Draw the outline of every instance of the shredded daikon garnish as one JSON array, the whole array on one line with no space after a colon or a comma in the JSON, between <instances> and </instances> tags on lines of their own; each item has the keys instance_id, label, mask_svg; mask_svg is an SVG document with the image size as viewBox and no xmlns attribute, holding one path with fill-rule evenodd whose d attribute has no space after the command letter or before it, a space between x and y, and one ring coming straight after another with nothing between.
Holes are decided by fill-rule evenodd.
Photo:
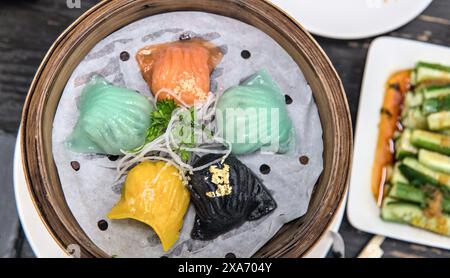
<instances>
[{"instance_id":1,"label":"shredded daikon garnish","mask_svg":"<svg viewBox=\"0 0 450 278\"><path fill-rule=\"evenodd\" d=\"M184 183L188 183L187 173L192 173L196 171L204 169L226 158L231 152L231 145L218 135L216 130L215 119L216 108L219 94L210 93L204 102L197 103L190 107L185 103L174 93L170 90L166 89L162 89L155 95L154 102L156 104L158 97L161 93L165 93L171 96L182 104L174 111L165 131L165 133L134 151L129 152L123 151L124 155L119 161L117 168L117 174L116 181L118 181L133 167L142 161L151 160L161 160L173 165L179 170ZM194 156L205 154L223 154L223 156L202 166L194 167L191 164ZM185 162L180 155L180 151L189 152L191 158ZM183 140L185 134L189 134L192 138L188 143Z\"/></svg>"}]
</instances>

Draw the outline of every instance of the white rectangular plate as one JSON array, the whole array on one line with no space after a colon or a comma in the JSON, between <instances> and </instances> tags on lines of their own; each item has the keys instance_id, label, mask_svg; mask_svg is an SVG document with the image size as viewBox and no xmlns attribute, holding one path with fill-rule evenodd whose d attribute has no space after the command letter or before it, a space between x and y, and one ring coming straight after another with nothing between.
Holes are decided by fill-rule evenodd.
<instances>
[{"instance_id":1,"label":"white rectangular plate","mask_svg":"<svg viewBox=\"0 0 450 278\"><path fill-rule=\"evenodd\" d=\"M450 238L439 235L406 225L381 221L380 212L372 195L370 181L378 134L378 126L385 90L385 84L390 75L396 71L415 67L416 61L425 61L450 65L450 48L421 42L389 37L380 37L372 42L368 54L361 92L355 137L354 155L350 185L347 213L350 222L354 227L363 231L392 238L435 247L450 249Z\"/></svg>"}]
</instances>

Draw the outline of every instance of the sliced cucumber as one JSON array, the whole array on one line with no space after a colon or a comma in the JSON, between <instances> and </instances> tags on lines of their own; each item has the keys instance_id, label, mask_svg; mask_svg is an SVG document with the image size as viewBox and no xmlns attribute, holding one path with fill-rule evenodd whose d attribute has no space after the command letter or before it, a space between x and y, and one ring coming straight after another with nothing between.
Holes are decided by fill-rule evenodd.
<instances>
[{"instance_id":1,"label":"sliced cucumber","mask_svg":"<svg viewBox=\"0 0 450 278\"><path fill-rule=\"evenodd\" d=\"M427 117L428 126L430 130L444 130L450 128L450 111L444 111L440 112L431 114Z\"/></svg>"},{"instance_id":2,"label":"sliced cucumber","mask_svg":"<svg viewBox=\"0 0 450 278\"><path fill-rule=\"evenodd\" d=\"M445 198L444 200L443 198L442 205L442 210L448 214L449 212L450 214L450 199Z\"/></svg>"},{"instance_id":3,"label":"sliced cucumber","mask_svg":"<svg viewBox=\"0 0 450 278\"><path fill-rule=\"evenodd\" d=\"M388 196L397 199L405 201L417 203L422 207L426 207L428 199L427 194L419 188L415 186L400 182L393 185L390 190ZM443 211L450 214L450 199L444 198L441 205Z\"/></svg>"},{"instance_id":4,"label":"sliced cucumber","mask_svg":"<svg viewBox=\"0 0 450 278\"><path fill-rule=\"evenodd\" d=\"M450 80L450 67L444 66L445 65L434 64L423 62L419 62L416 67L416 83L420 83L424 81L431 80Z\"/></svg>"},{"instance_id":5,"label":"sliced cucumber","mask_svg":"<svg viewBox=\"0 0 450 278\"><path fill-rule=\"evenodd\" d=\"M421 207L417 205L410 203L398 201L389 197L384 200L381 211L381 216L383 220L404 223L440 234L450 236L450 217L445 214L441 216L431 217L427 217Z\"/></svg>"},{"instance_id":6,"label":"sliced cucumber","mask_svg":"<svg viewBox=\"0 0 450 278\"><path fill-rule=\"evenodd\" d=\"M445 84L447 85L433 85L423 88L420 90L418 91L422 92L424 99L428 99L445 97L449 95L450 95L450 84Z\"/></svg>"},{"instance_id":7,"label":"sliced cucumber","mask_svg":"<svg viewBox=\"0 0 450 278\"><path fill-rule=\"evenodd\" d=\"M435 133L422 130L413 130L411 137L411 143L415 146L420 148L424 148L429 150L436 151L443 154L450 155L450 136L448 135Z\"/></svg>"},{"instance_id":8,"label":"sliced cucumber","mask_svg":"<svg viewBox=\"0 0 450 278\"><path fill-rule=\"evenodd\" d=\"M450 157L447 156L436 152L432 152L424 149L420 149L418 153L418 158L419 162L431 169L449 174L450 174Z\"/></svg>"},{"instance_id":9,"label":"sliced cucumber","mask_svg":"<svg viewBox=\"0 0 450 278\"><path fill-rule=\"evenodd\" d=\"M422 109L419 107L415 107L417 108L412 108L408 110L404 110L402 114L402 123L405 127L409 128L422 129L427 129L428 127L427 117L422 113Z\"/></svg>"},{"instance_id":10,"label":"sliced cucumber","mask_svg":"<svg viewBox=\"0 0 450 278\"><path fill-rule=\"evenodd\" d=\"M399 168L403 175L412 181L419 181L424 184L427 183L436 185L440 185L438 179L436 172L428 168L420 163L417 159L411 158L405 158L401 164L400 164Z\"/></svg>"},{"instance_id":11,"label":"sliced cucumber","mask_svg":"<svg viewBox=\"0 0 450 278\"><path fill-rule=\"evenodd\" d=\"M414 158L408 158L410 157L404 159L402 163L399 167L400 170L405 177L412 181L419 181L424 184L429 184L446 187L448 189L450 189L450 175L438 172L427 167Z\"/></svg>"},{"instance_id":12,"label":"sliced cucumber","mask_svg":"<svg viewBox=\"0 0 450 278\"><path fill-rule=\"evenodd\" d=\"M423 114L427 116L430 114L438 112L442 110L442 106L441 103L442 103L439 98L431 98L433 99L428 99L424 101L422 108Z\"/></svg>"},{"instance_id":13,"label":"sliced cucumber","mask_svg":"<svg viewBox=\"0 0 450 278\"><path fill-rule=\"evenodd\" d=\"M412 92L407 92L405 98L404 105L404 109L408 109L421 106L423 102L423 93L421 92L414 93Z\"/></svg>"},{"instance_id":14,"label":"sliced cucumber","mask_svg":"<svg viewBox=\"0 0 450 278\"><path fill-rule=\"evenodd\" d=\"M412 202L420 204L422 206L426 205L427 200L426 195L423 191L416 187L405 183L395 183L389 192L388 196L391 197L398 199Z\"/></svg>"},{"instance_id":15,"label":"sliced cucumber","mask_svg":"<svg viewBox=\"0 0 450 278\"><path fill-rule=\"evenodd\" d=\"M390 181L392 184L401 183L409 183L408 179L403 175L399 168L400 162L397 162L394 167L392 176L391 177Z\"/></svg>"},{"instance_id":16,"label":"sliced cucumber","mask_svg":"<svg viewBox=\"0 0 450 278\"><path fill-rule=\"evenodd\" d=\"M442 97L428 99L423 102L422 109L424 115L428 115L434 113L445 111L450 111L450 95Z\"/></svg>"},{"instance_id":17,"label":"sliced cucumber","mask_svg":"<svg viewBox=\"0 0 450 278\"><path fill-rule=\"evenodd\" d=\"M398 140L396 141L395 145L396 159L399 160L403 159L404 157L411 156L416 156L418 153L418 149L411 144L410 142L412 131L411 129L405 129Z\"/></svg>"}]
</instances>

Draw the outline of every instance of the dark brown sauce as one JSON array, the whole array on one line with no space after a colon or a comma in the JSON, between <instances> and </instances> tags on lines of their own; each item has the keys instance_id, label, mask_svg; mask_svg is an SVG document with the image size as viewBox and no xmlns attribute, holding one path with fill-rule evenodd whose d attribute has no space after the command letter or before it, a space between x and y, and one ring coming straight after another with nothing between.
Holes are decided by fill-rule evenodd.
<instances>
[{"instance_id":1,"label":"dark brown sauce","mask_svg":"<svg viewBox=\"0 0 450 278\"><path fill-rule=\"evenodd\" d=\"M380 113L385 115L389 117L392 117L392 112L387 109L383 107L382 109L381 107Z\"/></svg>"},{"instance_id":2,"label":"dark brown sauce","mask_svg":"<svg viewBox=\"0 0 450 278\"><path fill-rule=\"evenodd\" d=\"M389 88L393 89L399 92L401 91L400 84L396 82L397 83L393 83L389 84Z\"/></svg>"}]
</instances>

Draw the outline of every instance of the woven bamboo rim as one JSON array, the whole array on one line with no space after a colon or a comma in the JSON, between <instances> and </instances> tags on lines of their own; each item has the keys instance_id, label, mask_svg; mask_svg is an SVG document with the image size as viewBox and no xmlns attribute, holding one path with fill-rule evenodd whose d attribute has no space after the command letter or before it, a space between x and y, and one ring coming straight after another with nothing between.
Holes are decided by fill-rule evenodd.
<instances>
[{"instance_id":1,"label":"woven bamboo rim","mask_svg":"<svg viewBox=\"0 0 450 278\"><path fill-rule=\"evenodd\" d=\"M348 182L352 147L352 130L349 110L344 90L339 78L330 61L312 37L294 20L270 3L260 0L114 0L101 2L85 13L76 21L58 38L45 57L32 83L23 109L21 131L21 150L24 155L23 166L29 191L42 220L55 241L65 250L73 244L79 245L81 257L108 257L108 255L94 244L82 230L69 209L64 197L53 158L51 136L54 116L61 94L72 72L82 59L96 43L109 34L122 27L141 18L161 13L177 11L200 11L213 13L237 19L259 28L278 42L292 57L302 70L313 91L314 97L318 107L324 134L324 170L315 187L309 206L308 212L302 217L285 225L267 244L256 253L254 257L299 257L307 253L322 236L331 223L336 212L345 195Z\"/></svg>"}]
</instances>

